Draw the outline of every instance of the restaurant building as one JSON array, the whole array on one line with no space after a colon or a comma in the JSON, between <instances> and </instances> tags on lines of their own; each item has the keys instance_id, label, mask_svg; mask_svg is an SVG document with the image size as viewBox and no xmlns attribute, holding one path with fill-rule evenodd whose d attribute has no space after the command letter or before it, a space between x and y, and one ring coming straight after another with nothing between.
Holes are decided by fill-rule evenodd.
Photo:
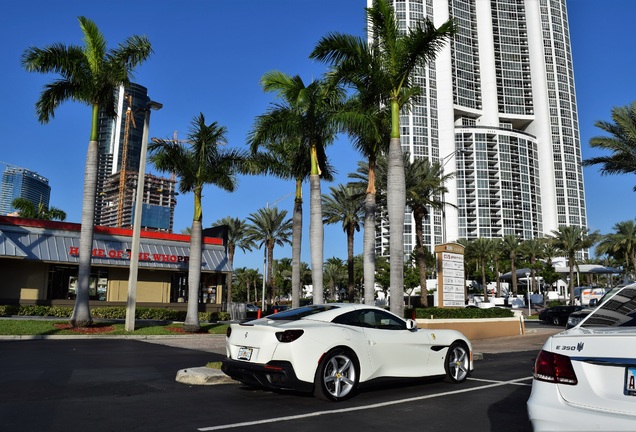
<instances>
[{"instance_id":1,"label":"restaurant building","mask_svg":"<svg viewBox=\"0 0 636 432\"><path fill-rule=\"evenodd\" d=\"M79 260L80 224L0 216L0 304L32 304L72 306L75 298ZM186 235L141 231L139 248L139 266L136 296L137 305L143 307L160 307L185 310L188 300L188 265L190 254L190 237ZM130 260L130 252L132 248L132 230L128 229L94 226L91 275L89 288L91 307L125 305L127 300ZM227 257L224 238L207 236L209 231L205 229L202 241L201 287L197 300L200 304L200 311L220 310L226 284L227 277L231 277L231 269Z\"/></svg>"}]
</instances>

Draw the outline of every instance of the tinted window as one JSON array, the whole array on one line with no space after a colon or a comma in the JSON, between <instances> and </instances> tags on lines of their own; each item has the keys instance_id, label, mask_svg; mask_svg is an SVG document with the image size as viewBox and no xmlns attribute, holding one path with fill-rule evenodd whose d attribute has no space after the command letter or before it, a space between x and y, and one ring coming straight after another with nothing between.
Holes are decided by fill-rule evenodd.
<instances>
[{"instance_id":1,"label":"tinted window","mask_svg":"<svg viewBox=\"0 0 636 432\"><path fill-rule=\"evenodd\" d=\"M328 310L334 309L339 306L323 305L310 305L308 306L290 309L276 314L267 316L267 319L276 320L298 320L304 317L308 316Z\"/></svg>"},{"instance_id":2,"label":"tinted window","mask_svg":"<svg viewBox=\"0 0 636 432\"><path fill-rule=\"evenodd\" d=\"M636 286L629 286L622 289L611 297L605 297L603 302L598 308L593 311L591 315L580 327L632 327L636 326Z\"/></svg>"},{"instance_id":3,"label":"tinted window","mask_svg":"<svg viewBox=\"0 0 636 432\"><path fill-rule=\"evenodd\" d=\"M402 330L406 329L406 323L393 315L385 311L372 309L364 309L359 311L358 312L358 319L363 327L390 330Z\"/></svg>"}]
</instances>

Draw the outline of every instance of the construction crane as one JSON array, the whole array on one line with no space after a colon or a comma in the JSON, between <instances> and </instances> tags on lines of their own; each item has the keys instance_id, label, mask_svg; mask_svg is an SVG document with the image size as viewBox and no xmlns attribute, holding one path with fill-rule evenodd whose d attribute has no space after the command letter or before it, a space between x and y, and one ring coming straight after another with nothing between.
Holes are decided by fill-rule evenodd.
<instances>
[{"instance_id":1,"label":"construction crane","mask_svg":"<svg viewBox=\"0 0 636 432\"><path fill-rule=\"evenodd\" d=\"M130 126L131 122L134 128L136 128L136 126L132 109L132 95L128 95L124 96L128 104L125 121L124 136L121 155L120 175L118 197L117 223L117 227L122 227L123 221L123 213L125 193L125 188L127 169L127 158Z\"/></svg>"}]
</instances>

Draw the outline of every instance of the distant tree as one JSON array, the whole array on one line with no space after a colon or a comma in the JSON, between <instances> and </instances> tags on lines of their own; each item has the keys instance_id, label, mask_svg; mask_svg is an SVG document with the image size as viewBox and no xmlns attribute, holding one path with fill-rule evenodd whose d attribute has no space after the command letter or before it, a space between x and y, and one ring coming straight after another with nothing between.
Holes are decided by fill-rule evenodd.
<instances>
[{"instance_id":1,"label":"distant tree","mask_svg":"<svg viewBox=\"0 0 636 432\"><path fill-rule=\"evenodd\" d=\"M341 184L336 187L330 187L331 195L323 195L323 221L327 224L335 224L340 223L344 232L346 233L347 247L347 273L348 279L347 288L348 298L350 302L354 301L355 294L354 271L354 240L355 232L360 230L360 226L363 202L356 193L353 186L346 186Z\"/></svg>"},{"instance_id":2,"label":"distant tree","mask_svg":"<svg viewBox=\"0 0 636 432\"><path fill-rule=\"evenodd\" d=\"M484 298L484 302L488 302L488 294L486 274L486 270L489 259L492 255L495 243L491 239L481 237L471 241L469 244L471 253L478 261L481 274L482 286Z\"/></svg>"},{"instance_id":3,"label":"distant tree","mask_svg":"<svg viewBox=\"0 0 636 432\"><path fill-rule=\"evenodd\" d=\"M328 287L327 294L327 298L334 300L339 293L339 289L341 282L345 279L346 269L343 261L335 256L326 260L323 270Z\"/></svg>"},{"instance_id":4,"label":"distant tree","mask_svg":"<svg viewBox=\"0 0 636 432\"><path fill-rule=\"evenodd\" d=\"M503 237L501 245L510 263L511 275L512 291L514 296L517 296L518 292L517 273L517 259L520 253L520 245L521 243L518 237L514 235L507 235Z\"/></svg>"},{"instance_id":5,"label":"distant tree","mask_svg":"<svg viewBox=\"0 0 636 432\"><path fill-rule=\"evenodd\" d=\"M152 54L151 44L146 37L136 35L129 37L115 49L108 50L105 39L94 22L80 15L78 19L83 33L84 47L57 43L41 48L31 47L24 51L21 60L23 67L30 72L58 74L62 77L45 86L36 104L37 119L42 123L48 123L54 116L56 110L64 101L74 101L89 105L92 110L90 135L85 168L79 246L79 261L77 294L74 308L70 321L71 325L79 327L92 325L89 303L89 287L91 271L91 259L93 244L93 230L98 161L98 145L99 111L103 112L110 117L116 117L114 92L121 85L129 85L131 72Z\"/></svg>"},{"instance_id":6,"label":"distant tree","mask_svg":"<svg viewBox=\"0 0 636 432\"><path fill-rule=\"evenodd\" d=\"M36 206L29 200L25 198L15 198L12 202L12 207L16 209L21 217L45 220L55 220L64 221L66 218L66 213L63 211L55 207L47 207L41 202Z\"/></svg>"},{"instance_id":7,"label":"distant tree","mask_svg":"<svg viewBox=\"0 0 636 432\"><path fill-rule=\"evenodd\" d=\"M569 286L570 304L574 305L575 300L574 289L575 278L574 277L574 268L577 267L577 253L578 253L593 246L599 236L598 232L594 232L590 233L588 228L576 226L562 226L557 229L552 231L552 239L554 246L564 253L568 259L569 273Z\"/></svg>"},{"instance_id":8,"label":"distant tree","mask_svg":"<svg viewBox=\"0 0 636 432\"><path fill-rule=\"evenodd\" d=\"M287 210L280 210L276 207L267 207L250 214L247 219L249 223L248 227L247 236L248 240L255 243L264 248L267 259L267 283L269 284L270 298L270 304L276 296L275 290L275 285L272 285L273 279L273 271L274 249L276 245L282 246L290 243L290 238L292 234L292 220L287 217Z\"/></svg>"},{"instance_id":9,"label":"distant tree","mask_svg":"<svg viewBox=\"0 0 636 432\"><path fill-rule=\"evenodd\" d=\"M228 262L233 270L234 257L235 253L237 247L244 251L251 250L255 246L253 242L250 242L247 236L247 225L244 219L227 216L215 222L212 226L227 226L227 246ZM228 305L232 302L232 278L228 278L227 285L227 290L226 301Z\"/></svg>"}]
</instances>

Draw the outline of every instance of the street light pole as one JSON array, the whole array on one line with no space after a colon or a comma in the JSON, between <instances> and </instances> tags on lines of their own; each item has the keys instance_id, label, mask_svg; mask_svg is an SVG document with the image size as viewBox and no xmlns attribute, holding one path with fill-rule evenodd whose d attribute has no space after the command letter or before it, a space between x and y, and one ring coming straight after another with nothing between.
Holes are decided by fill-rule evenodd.
<instances>
[{"instance_id":1,"label":"street light pole","mask_svg":"<svg viewBox=\"0 0 636 432\"><path fill-rule=\"evenodd\" d=\"M445 244L447 240L446 214L446 201L445 199L446 193L442 191L442 244ZM454 156L458 154L463 154L465 150L460 148L455 150L441 159L441 173L443 178L445 173L444 168L449 161L453 159L453 155Z\"/></svg>"},{"instance_id":2,"label":"street light pole","mask_svg":"<svg viewBox=\"0 0 636 432\"><path fill-rule=\"evenodd\" d=\"M131 332L135 330L136 289L137 287L140 238L141 220L145 178L149 122L151 109L158 110L162 108L163 104L153 101L149 101L143 111L145 112L141 147L140 159L137 182L137 188L134 211L133 233L130 257L130 262L128 290L125 325L125 330Z\"/></svg>"}]
</instances>

